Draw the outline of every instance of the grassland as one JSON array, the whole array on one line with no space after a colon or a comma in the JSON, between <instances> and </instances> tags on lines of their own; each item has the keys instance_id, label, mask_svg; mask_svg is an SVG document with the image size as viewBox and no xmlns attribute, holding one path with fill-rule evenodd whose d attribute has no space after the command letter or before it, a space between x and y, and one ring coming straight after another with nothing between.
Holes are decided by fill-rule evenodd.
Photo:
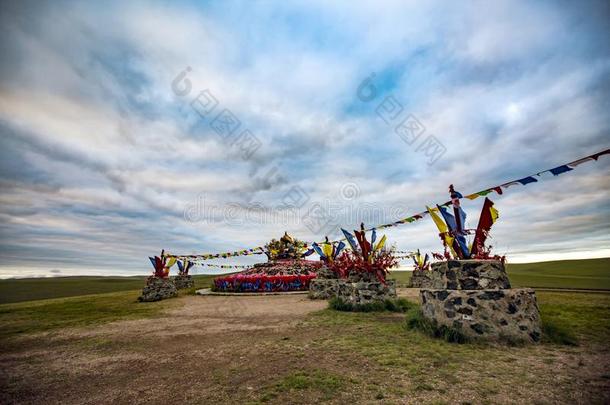
<instances>
[{"instance_id":1,"label":"grassland","mask_svg":"<svg viewBox=\"0 0 610 405\"><path fill-rule=\"evenodd\" d=\"M144 278L78 278L73 279L7 280L0 282L3 301L31 300L0 305L0 403L79 403L84 398L91 402L240 403L464 403L610 403L610 291L537 291L544 329L564 333L570 339L544 339L541 345L518 347L476 344L455 345L406 328L405 313L353 313L324 309L325 303L297 296L241 297L196 297L186 290L176 299L140 305L136 300ZM514 285L569 289L580 288L608 288L608 259L509 265L509 274ZM210 277L196 277L197 288L209 285ZM392 274L406 283L405 272ZM55 298L60 295L89 294Z\"/></svg>"},{"instance_id":2,"label":"grassland","mask_svg":"<svg viewBox=\"0 0 610 405\"><path fill-rule=\"evenodd\" d=\"M73 277L33 278L23 279L12 279L0 280L0 304L36 300L57 298L116 292L141 290L145 283L146 276L122 277L80 277ZM197 288L207 287L215 276L207 275L195 275L194 278Z\"/></svg>"},{"instance_id":3,"label":"grassland","mask_svg":"<svg viewBox=\"0 0 610 405\"><path fill-rule=\"evenodd\" d=\"M507 264L507 270L513 286L520 287L610 290L610 258L602 259L572 260L522 264ZM69 277L14 279L0 280L0 304L45 299L124 291L140 290L145 282L145 276L136 277ZM400 285L407 285L410 278L411 272L392 272L391 277L397 280ZM207 286L214 276L206 275L195 275L196 286L202 288Z\"/></svg>"},{"instance_id":4,"label":"grassland","mask_svg":"<svg viewBox=\"0 0 610 405\"><path fill-rule=\"evenodd\" d=\"M406 328L405 315L400 313L352 313L324 309L324 303L310 301L301 296L237 297L197 297L186 295L173 300L150 304L136 304L134 291L1 305L0 324L9 327L0 337L0 403L20 402L77 403L84 398L91 402L170 403L375 403L607 403L610 398L610 293L540 291L538 296L543 322L571 331L579 341L577 346L546 343L521 347L475 344L452 344ZM106 323L118 317L120 322ZM307 313L299 310L308 305Z\"/></svg>"}]
</instances>

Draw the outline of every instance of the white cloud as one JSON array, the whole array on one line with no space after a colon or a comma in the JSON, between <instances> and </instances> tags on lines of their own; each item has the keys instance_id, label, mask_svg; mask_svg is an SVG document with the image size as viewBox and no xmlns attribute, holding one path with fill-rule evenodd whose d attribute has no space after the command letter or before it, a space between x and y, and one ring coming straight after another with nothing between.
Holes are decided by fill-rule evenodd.
<instances>
[{"instance_id":1,"label":"white cloud","mask_svg":"<svg viewBox=\"0 0 610 405\"><path fill-rule=\"evenodd\" d=\"M502 2L449 5L445 2L359 2L352 3L294 2L288 4L244 3L230 10L220 3L204 7L133 3L128 6L79 4L52 8L11 5L3 18L9 34L0 42L7 55L0 64L0 129L7 168L0 172L2 245L11 266L33 257L37 265L52 252L55 267L80 261L89 268L122 262L130 269L145 271L146 257L162 247L186 251L214 251L259 245L288 229L306 240L321 237L307 228L300 217L315 202L339 205L338 224L357 223L371 213L369 207L356 218L347 214L341 186L355 182L361 195L353 205L380 207L386 217L421 211L426 203L445 202L449 183L468 193L606 148L609 54L601 39L598 23L582 24L582 13L596 14L596 9L573 10L546 3ZM499 250L517 258L552 252L592 254L608 250L607 163L599 162L561 176L494 198L503 214L495 233ZM430 167L424 155L402 141L374 112L378 102L391 93L448 148L443 158ZM216 111L228 107L262 144L251 160L245 162L236 148L223 141L208 127L212 116L201 119L189 106L190 100L206 88L220 101ZM400 249L440 250L433 225L428 221L387 230ZM258 201L266 210L276 206L293 185L300 185L311 198L300 214L287 220L285 211L266 212L233 204ZM217 211L210 222L185 222L183 213L203 196ZM366 105L356 98L356 87L370 72L377 72L378 99ZM170 82L188 65L193 89L187 97L173 95ZM283 180L264 174L276 167Z\"/></svg>"}]
</instances>

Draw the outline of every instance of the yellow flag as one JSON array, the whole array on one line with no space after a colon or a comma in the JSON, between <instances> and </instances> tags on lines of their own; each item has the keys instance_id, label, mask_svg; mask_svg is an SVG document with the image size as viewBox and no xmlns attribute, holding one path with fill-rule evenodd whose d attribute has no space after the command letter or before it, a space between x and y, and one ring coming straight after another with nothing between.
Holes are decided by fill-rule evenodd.
<instances>
[{"instance_id":1,"label":"yellow flag","mask_svg":"<svg viewBox=\"0 0 610 405\"><path fill-rule=\"evenodd\" d=\"M426 206L427 210L431 216L439 231L439 233L443 233L444 234L448 232L448 230L447 226L444 221L435 211L439 210L437 209L432 209Z\"/></svg>"},{"instance_id":2,"label":"yellow flag","mask_svg":"<svg viewBox=\"0 0 610 405\"><path fill-rule=\"evenodd\" d=\"M490 212L492 220L492 224L493 222L494 224L499 216L499 213L497 209L492 206L490 208Z\"/></svg>"},{"instance_id":3,"label":"yellow flag","mask_svg":"<svg viewBox=\"0 0 610 405\"><path fill-rule=\"evenodd\" d=\"M170 257L167 262L166 265L166 266L168 269L172 267L176 262L177 259L174 257Z\"/></svg>"},{"instance_id":4,"label":"yellow flag","mask_svg":"<svg viewBox=\"0 0 610 405\"><path fill-rule=\"evenodd\" d=\"M383 235L383 236L374 248L375 251L377 251L383 248L387 240L386 235Z\"/></svg>"},{"instance_id":5,"label":"yellow flag","mask_svg":"<svg viewBox=\"0 0 610 405\"><path fill-rule=\"evenodd\" d=\"M447 226L443 219L434 211L438 211L438 209L432 209L426 206L427 209L437 227L439 231L443 236L445 242L450 249L454 256L457 256L455 250L454 252L453 246L454 238L449 235Z\"/></svg>"},{"instance_id":6,"label":"yellow flag","mask_svg":"<svg viewBox=\"0 0 610 405\"><path fill-rule=\"evenodd\" d=\"M322 250L325 256L332 259L332 245L329 243L323 243L322 246Z\"/></svg>"}]
</instances>

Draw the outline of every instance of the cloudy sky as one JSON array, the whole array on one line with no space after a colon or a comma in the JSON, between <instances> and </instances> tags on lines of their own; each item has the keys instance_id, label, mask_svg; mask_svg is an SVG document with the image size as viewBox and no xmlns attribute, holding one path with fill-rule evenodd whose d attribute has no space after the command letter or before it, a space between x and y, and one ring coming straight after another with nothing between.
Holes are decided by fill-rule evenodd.
<instances>
[{"instance_id":1,"label":"cloudy sky","mask_svg":"<svg viewBox=\"0 0 610 405\"><path fill-rule=\"evenodd\" d=\"M465 194L519 178L607 149L610 145L610 9L606 1L503 2L339 2L313 1L269 2L20 2L0 4L0 277L69 274L148 274L148 257L164 248L176 253L219 252L258 246L287 230L302 240L317 240L325 234L336 235L339 225L352 229L363 220L368 226L395 221L448 199L447 186L452 183ZM496 251L514 261L610 256L610 158L606 156L560 176L544 175L538 183L512 187L502 196L492 195L501 216L492 236ZM433 223L428 219L385 231L399 250L442 251ZM475 227L482 199L464 202L471 227ZM251 263L262 259L255 256L222 263Z\"/></svg>"}]
</instances>

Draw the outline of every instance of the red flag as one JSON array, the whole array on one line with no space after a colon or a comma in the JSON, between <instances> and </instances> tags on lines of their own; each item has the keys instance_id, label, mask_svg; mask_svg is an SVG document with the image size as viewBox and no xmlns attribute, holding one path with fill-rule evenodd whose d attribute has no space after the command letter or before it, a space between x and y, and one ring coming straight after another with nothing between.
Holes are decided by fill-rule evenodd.
<instances>
[{"instance_id":1,"label":"red flag","mask_svg":"<svg viewBox=\"0 0 610 405\"><path fill-rule=\"evenodd\" d=\"M494 203L486 197L481 213L474 240L472 246L471 253L472 257L484 251L484 244L487 238L488 233L498 216L498 211L493 207Z\"/></svg>"}]
</instances>

